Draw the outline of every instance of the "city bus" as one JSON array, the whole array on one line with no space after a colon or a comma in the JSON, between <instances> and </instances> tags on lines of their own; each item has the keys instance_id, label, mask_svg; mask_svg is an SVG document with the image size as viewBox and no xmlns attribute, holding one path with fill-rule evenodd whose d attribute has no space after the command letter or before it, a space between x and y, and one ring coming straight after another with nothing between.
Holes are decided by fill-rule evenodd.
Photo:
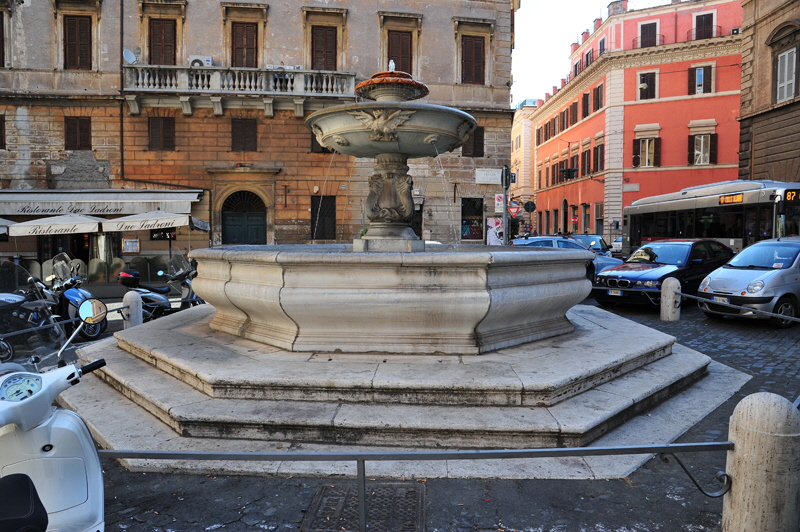
<instances>
[{"instance_id":1,"label":"city bus","mask_svg":"<svg viewBox=\"0 0 800 532\"><path fill-rule=\"evenodd\" d=\"M626 255L648 241L663 239L694 238L713 238L737 251L759 240L798 234L800 223L800 184L767 180L757 181L736 180L686 188L681 191L637 200L624 209L624 230L623 253Z\"/></svg>"}]
</instances>

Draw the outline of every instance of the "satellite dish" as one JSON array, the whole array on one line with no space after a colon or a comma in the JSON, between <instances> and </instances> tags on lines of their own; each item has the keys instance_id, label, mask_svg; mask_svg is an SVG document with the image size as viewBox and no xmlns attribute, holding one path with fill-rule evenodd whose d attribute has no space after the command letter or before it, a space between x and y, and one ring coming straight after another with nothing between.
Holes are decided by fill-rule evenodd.
<instances>
[{"instance_id":1,"label":"satellite dish","mask_svg":"<svg viewBox=\"0 0 800 532\"><path fill-rule=\"evenodd\" d=\"M137 63L137 59L135 55L132 51L128 49L124 49L123 52L123 57L128 64L133 65Z\"/></svg>"}]
</instances>

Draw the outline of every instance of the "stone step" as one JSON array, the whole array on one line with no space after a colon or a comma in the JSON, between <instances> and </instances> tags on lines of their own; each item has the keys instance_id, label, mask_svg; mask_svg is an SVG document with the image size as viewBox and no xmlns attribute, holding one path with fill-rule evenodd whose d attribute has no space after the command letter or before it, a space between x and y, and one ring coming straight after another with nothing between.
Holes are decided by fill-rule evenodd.
<instances>
[{"instance_id":1,"label":"stone step","mask_svg":"<svg viewBox=\"0 0 800 532\"><path fill-rule=\"evenodd\" d=\"M303 401L424 405L497 406L552 406L671 354L674 338L602 311L576 307L568 313L575 327L574 333L502 349L485 355L404 355L332 353L294 353L210 330L208 324L213 316L214 308L204 305L115 334L119 346L140 359L211 397L237 399L259 399L277 401Z\"/></svg>"},{"instance_id":2,"label":"stone step","mask_svg":"<svg viewBox=\"0 0 800 532\"><path fill-rule=\"evenodd\" d=\"M674 353L550 406L504 405L476 405L470 406L306 401L212 397L118 347L113 338L80 350L82 360L104 357L109 365L97 373L109 386L96 384L92 393L93 401L113 403L112 396L120 393L184 438L261 440L346 445L350 444L414 447L479 448L514 448L580 446L585 445L644 410L665 399L703 376L710 361L705 355L677 346ZM69 406L81 412L81 404L76 402ZM125 413L108 414L126 417ZM198 346L184 346L188 350Z\"/></svg>"}]
</instances>

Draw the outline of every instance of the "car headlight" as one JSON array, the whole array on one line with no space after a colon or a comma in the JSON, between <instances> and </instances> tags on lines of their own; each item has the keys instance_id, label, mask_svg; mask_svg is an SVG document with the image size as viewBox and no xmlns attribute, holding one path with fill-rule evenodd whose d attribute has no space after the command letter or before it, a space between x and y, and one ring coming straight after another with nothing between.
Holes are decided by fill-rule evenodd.
<instances>
[{"instance_id":1,"label":"car headlight","mask_svg":"<svg viewBox=\"0 0 800 532\"><path fill-rule=\"evenodd\" d=\"M656 288L661 284L657 281L653 280L650 280L646 281L636 281L635 286L639 287L652 288Z\"/></svg>"},{"instance_id":2,"label":"car headlight","mask_svg":"<svg viewBox=\"0 0 800 532\"><path fill-rule=\"evenodd\" d=\"M594 280L595 284L600 285L606 284L604 282L604 279L601 277L597 276Z\"/></svg>"},{"instance_id":3,"label":"car headlight","mask_svg":"<svg viewBox=\"0 0 800 532\"><path fill-rule=\"evenodd\" d=\"M701 282L699 286L700 291L701 290L708 287L710 283L710 277L706 276Z\"/></svg>"},{"instance_id":4,"label":"car headlight","mask_svg":"<svg viewBox=\"0 0 800 532\"><path fill-rule=\"evenodd\" d=\"M764 288L764 282L759 280L758 281L754 281L750 283L747 287L747 292L750 293L756 293L760 291Z\"/></svg>"}]
</instances>

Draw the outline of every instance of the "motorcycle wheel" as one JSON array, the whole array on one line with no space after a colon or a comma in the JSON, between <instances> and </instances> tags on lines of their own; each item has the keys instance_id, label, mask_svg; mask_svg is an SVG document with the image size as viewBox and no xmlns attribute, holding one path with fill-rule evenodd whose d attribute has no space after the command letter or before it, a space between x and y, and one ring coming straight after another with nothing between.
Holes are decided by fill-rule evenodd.
<instances>
[{"instance_id":1,"label":"motorcycle wheel","mask_svg":"<svg viewBox=\"0 0 800 532\"><path fill-rule=\"evenodd\" d=\"M4 339L0 339L0 362L7 362L13 359L15 355L15 351L13 345L8 341Z\"/></svg>"},{"instance_id":2,"label":"motorcycle wheel","mask_svg":"<svg viewBox=\"0 0 800 532\"><path fill-rule=\"evenodd\" d=\"M98 323L94 324L85 323L79 334L87 340L94 340L98 338L102 333L104 329L104 323L102 323L106 321L104 318L103 322Z\"/></svg>"}]
</instances>

